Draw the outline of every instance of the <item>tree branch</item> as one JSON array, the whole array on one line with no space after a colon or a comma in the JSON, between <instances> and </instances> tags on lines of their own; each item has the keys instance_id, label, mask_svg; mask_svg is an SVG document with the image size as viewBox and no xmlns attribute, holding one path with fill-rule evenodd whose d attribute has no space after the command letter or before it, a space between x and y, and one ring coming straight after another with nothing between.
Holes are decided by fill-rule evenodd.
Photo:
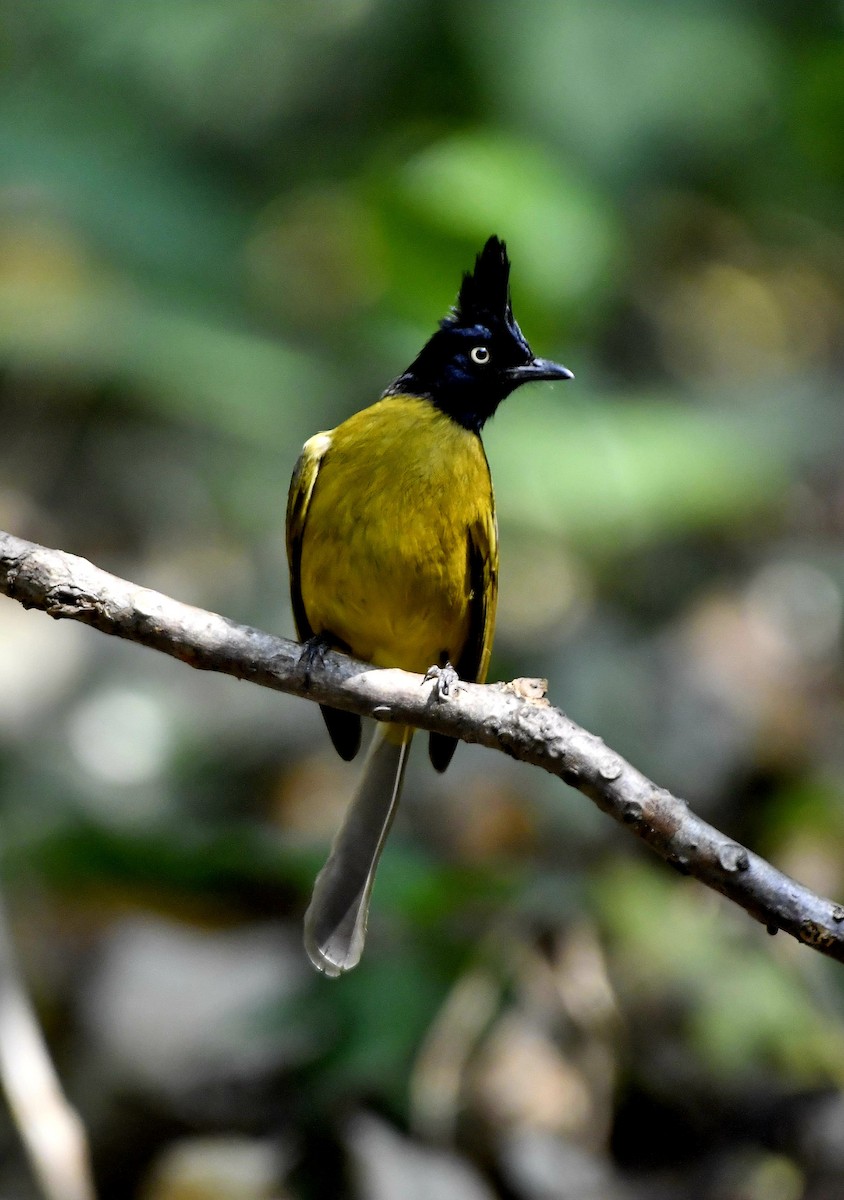
<instances>
[{"instance_id":1,"label":"tree branch","mask_svg":"<svg viewBox=\"0 0 844 1200\"><path fill-rule=\"evenodd\" d=\"M78 1114L65 1097L25 984L13 943L4 904L0 897L0 1077L13 1119L22 1139L32 1167L47 1200L94 1200L95 1194L87 1136Z\"/></svg>"},{"instance_id":2,"label":"tree branch","mask_svg":"<svg viewBox=\"0 0 844 1200\"><path fill-rule=\"evenodd\" d=\"M780 929L829 956L844 962L844 907L818 896L693 814L684 801L657 786L601 741L546 702L542 681L522 680L485 686L464 683L449 701L438 701L431 687L420 687L420 677L397 670L380 670L335 653L326 654L323 665L315 664L307 681L298 667L299 645L182 603L109 574L76 556L45 548L0 532L0 591L27 607L39 608L55 618L70 618L169 654L198 669L224 673L268 687L383 720L403 722L496 749L550 772L588 796L604 811L629 828L666 861L737 903L772 932Z\"/></svg>"}]
</instances>

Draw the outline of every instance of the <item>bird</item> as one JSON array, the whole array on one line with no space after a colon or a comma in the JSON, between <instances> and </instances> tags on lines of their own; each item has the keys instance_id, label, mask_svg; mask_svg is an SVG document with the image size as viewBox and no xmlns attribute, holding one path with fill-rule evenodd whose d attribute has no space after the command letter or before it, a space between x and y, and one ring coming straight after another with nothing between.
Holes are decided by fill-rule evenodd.
<instances>
[{"instance_id":1,"label":"bird","mask_svg":"<svg viewBox=\"0 0 844 1200\"><path fill-rule=\"evenodd\" d=\"M293 472L287 503L286 532L292 609L306 674L327 650L337 650L382 668L397 668L434 677L444 697L456 679L484 683L490 659L498 589L498 536L493 487L480 432L505 398L527 382L573 379L567 367L534 355L512 313L509 260L505 243L493 234L476 257L473 271L464 273L455 304L415 358L372 405L306 441ZM371 892L379 859L396 810L414 729L408 725L378 722L360 780L315 886L304 922L306 950L314 966L331 978L356 967L363 951ZM361 743L361 717L321 705L330 738L342 759L353 760ZM429 733L429 757L435 769L443 772L451 760L457 741L442 734Z\"/></svg>"}]
</instances>

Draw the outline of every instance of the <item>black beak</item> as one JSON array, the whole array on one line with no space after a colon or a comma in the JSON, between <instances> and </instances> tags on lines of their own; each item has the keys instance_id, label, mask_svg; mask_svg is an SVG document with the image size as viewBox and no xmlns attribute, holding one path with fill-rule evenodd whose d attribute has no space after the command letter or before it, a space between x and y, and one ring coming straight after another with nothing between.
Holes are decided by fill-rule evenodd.
<instances>
[{"instance_id":1,"label":"black beak","mask_svg":"<svg viewBox=\"0 0 844 1200\"><path fill-rule=\"evenodd\" d=\"M528 363L510 368L506 373L507 378L514 388L533 381L552 380L570 380L574 378L573 373L566 367L546 359L540 358L534 358Z\"/></svg>"}]
</instances>

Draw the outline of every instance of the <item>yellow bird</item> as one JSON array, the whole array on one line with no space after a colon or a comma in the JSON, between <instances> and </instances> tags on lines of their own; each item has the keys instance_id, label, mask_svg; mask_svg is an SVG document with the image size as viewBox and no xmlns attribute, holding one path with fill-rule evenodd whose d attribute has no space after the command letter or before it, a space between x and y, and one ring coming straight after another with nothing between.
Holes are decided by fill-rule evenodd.
<instances>
[{"instance_id":1,"label":"yellow bird","mask_svg":"<svg viewBox=\"0 0 844 1200\"><path fill-rule=\"evenodd\" d=\"M498 548L493 488L479 432L504 398L525 382L573 378L568 368L534 356L513 317L509 291L510 264L503 241L491 236L462 282L456 305L405 372L388 387L378 402L306 442L291 480L287 511L287 541L293 613L306 664L330 647L381 667L440 674L445 692L452 676L483 683L488 669L497 600ZM314 965L329 976L336 976L358 964L363 949L370 895L377 865L398 802L413 728L395 724L377 726L357 790L316 884L305 919L305 946ZM361 722L357 715L322 707L333 744L344 759L353 759L360 746ZM445 770L457 746L454 739L431 733L428 752L436 770Z\"/></svg>"}]
</instances>

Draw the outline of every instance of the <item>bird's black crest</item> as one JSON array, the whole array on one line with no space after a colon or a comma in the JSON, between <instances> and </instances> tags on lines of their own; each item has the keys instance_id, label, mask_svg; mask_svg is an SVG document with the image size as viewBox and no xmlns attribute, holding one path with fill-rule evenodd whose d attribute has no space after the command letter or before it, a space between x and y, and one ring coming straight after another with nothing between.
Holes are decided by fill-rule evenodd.
<instances>
[{"instance_id":1,"label":"bird's black crest","mask_svg":"<svg viewBox=\"0 0 844 1200\"><path fill-rule=\"evenodd\" d=\"M478 255L472 272L464 274L455 306L410 365L385 391L384 396L406 395L425 398L468 430L478 433L502 400L518 387L531 380L570 378L572 374L559 365L535 358L512 313L509 290L510 265L504 242L492 235Z\"/></svg>"},{"instance_id":2,"label":"bird's black crest","mask_svg":"<svg viewBox=\"0 0 844 1200\"><path fill-rule=\"evenodd\" d=\"M473 272L464 274L457 301L452 313L443 322L444 327L459 324L487 324L489 319L508 323L512 322L512 314L509 288L510 262L507 255L505 243L496 236L491 236L477 256Z\"/></svg>"}]
</instances>

